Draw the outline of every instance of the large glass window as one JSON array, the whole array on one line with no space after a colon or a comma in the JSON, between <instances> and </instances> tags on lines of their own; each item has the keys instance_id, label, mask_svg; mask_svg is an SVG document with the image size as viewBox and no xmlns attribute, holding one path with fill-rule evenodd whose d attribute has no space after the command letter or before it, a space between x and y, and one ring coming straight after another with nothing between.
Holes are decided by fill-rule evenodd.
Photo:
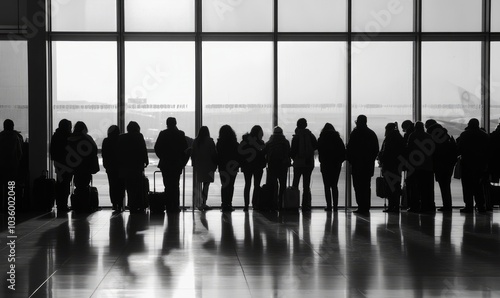
<instances>
[{"instance_id":1,"label":"large glass window","mask_svg":"<svg viewBox=\"0 0 500 298\"><path fill-rule=\"evenodd\" d=\"M221 126L225 124L231 125L240 139L242 134L249 132L253 125L261 125L264 130L265 136L269 136L272 129L273 79L273 54L271 42L203 42L203 124L209 127L211 134L216 137Z\"/></svg>"},{"instance_id":2,"label":"large glass window","mask_svg":"<svg viewBox=\"0 0 500 298\"><path fill-rule=\"evenodd\" d=\"M0 55L1 59L0 68L0 121L7 119L13 120L15 124L15 130L19 131L25 139L28 137L28 72L27 41L11 41L0 41Z\"/></svg>"},{"instance_id":3,"label":"large glass window","mask_svg":"<svg viewBox=\"0 0 500 298\"><path fill-rule=\"evenodd\" d=\"M278 27L280 32L339 32L346 31L347 26L347 0L341 0L325 1L323 0L278 0L279 11L278 20Z\"/></svg>"},{"instance_id":4,"label":"large glass window","mask_svg":"<svg viewBox=\"0 0 500 298\"><path fill-rule=\"evenodd\" d=\"M480 32L482 29L482 1L474 0L422 0L422 12L423 14L422 19L423 31L442 32Z\"/></svg>"},{"instance_id":5,"label":"large glass window","mask_svg":"<svg viewBox=\"0 0 500 298\"><path fill-rule=\"evenodd\" d=\"M107 130L110 125L117 123L117 51L115 42L83 42L55 41L53 45L53 68L53 78L52 82L53 90L53 118L54 128L63 117L73 122L73 126L78 121L83 121L87 126L90 134L95 140L99 148L107 134Z\"/></svg>"},{"instance_id":6,"label":"large glass window","mask_svg":"<svg viewBox=\"0 0 500 298\"><path fill-rule=\"evenodd\" d=\"M273 0L203 0L202 17L203 15L203 31L208 32L271 32L273 29Z\"/></svg>"},{"instance_id":7,"label":"large glass window","mask_svg":"<svg viewBox=\"0 0 500 298\"><path fill-rule=\"evenodd\" d=\"M491 95L490 126L490 130L492 131L496 129L500 122L500 42L493 42L491 45L491 72L490 89Z\"/></svg>"},{"instance_id":8,"label":"large glass window","mask_svg":"<svg viewBox=\"0 0 500 298\"><path fill-rule=\"evenodd\" d=\"M125 31L132 31L155 32L161 31L182 32L194 31L194 0L185 1L171 0L125 0Z\"/></svg>"},{"instance_id":9,"label":"large glass window","mask_svg":"<svg viewBox=\"0 0 500 298\"><path fill-rule=\"evenodd\" d=\"M73 1L53 0L51 4L52 30L55 31L116 31L116 0L83 0Z\"/></svg>"},{"instance_id":10,"label":"large glass window","mask_svg":"<svg viewBox=\"0 0 500 298\"><path fill-rule=\"evenodd\" d=\"M432 118L442 123L453 136L457 137L466 126L470 118L481 119L481 42L425 42L422 46L422 115L424 120Z\"/></svg>"},{"instance_id":11,"label":"large glass window","mask_svg":"<svg viewBox=\"0 0 500 298\"><path fill-rule=\"evenodd\" d=\"M194 42L127 42L125 48L126 56L125 79L125 91L126 109L125 118L126 122L137 121L141 127L141 131L145 137L148 148L152 149L159 132L166 128L165 120L170 116L177 117L178 127L191 137L195 138L195 115L194 111L195 101L195 63Z\"/></svg>"},{"instance_id":12,"label":"large glass window","mask_svg":"<svg viewBox=\"0 0 500 298\"><path fill-rule=\"evenodd\" d=\"M345 141L346 90L347 82L345 47L345 42L279 42L278 47L278 114L279 124L282 128L287 139L291 141L298 118L305 118L308 122L308 128L318 138L322 129L327 122L331 123ZM317 206L324 205L324 190L318 161L316 161L317 168L313 171L311 183L312 205ZM343 171L339 184L339 204L343 205L345 196L345 175Z\"/></svg>"},{"instance_id":13,"label":"large glass window","mask_svg":"<svg viewBox=\"0 0 500 298\"><path fill-rule=\"evenodd\" d=\"M352 3L352 9L353 13L352 20L352 25L353 31L358 32L407 32L413 30L413 0L401 0L397 1L391 0L354 0Z\"/></svg>"}]
</instances>

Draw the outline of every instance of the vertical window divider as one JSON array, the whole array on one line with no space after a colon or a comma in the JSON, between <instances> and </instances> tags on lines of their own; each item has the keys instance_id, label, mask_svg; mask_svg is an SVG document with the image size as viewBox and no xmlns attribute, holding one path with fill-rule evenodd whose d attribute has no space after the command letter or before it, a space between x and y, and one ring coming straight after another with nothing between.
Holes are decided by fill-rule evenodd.
<instances>
[{"instance_id":1,"label":"vertical window divider","mask_svg":"<svg viewBox=\"0 0 500 298\"><path fill-rule=\"evenodd\" d=\"M482 30L484 34L484 37L481 44L481 107L483 126L486 131L490 133L490 121L491 101L490 94L491 64L490 66L491 60L491 0L483 0L483 21L482 19L483 26Z\"/></svg>"},{"instance_id":2,"label":"vertical window divider","mask_svg":"<svg viewBox=\"0 0 500 298\"><path fill-rule=\"evenodd\" d=\"M347 33L346 50L347 54L346 61L347 82L346 99L346 123L345 144L347 145L352 127L352 63L351 64L352 56L352 40L353 36L352 29L352 0L347 0ZM349 162L346 161L346 175L345 194L346 192L345 204L346 208L352 207L352 193L351 172Z\"/></svg>"},{"instance_id":3,"label":"vertical window divider","mask_svg":"<svg viewBox=\"0 0 500 298\"><path fill-rule=\"evenodd\" d=\"M273 10L274 17L273 24L274 22L273 31L273 76L274 80L273 85L273 117L272 122L274 127L278 125L278 103L279 105L278 98L278 0L274 0L274 5Z\"/></svg>"},{"instance_id":4,"label":"vertical window divider","mask_svg":"<svg viewBox=\"0 0 500 298\"><path fill-rule=\"evenodd\" d=\"M118 112L117 119L117 125L123 133L125 130L125 117L126 109L125 86L125 56L124 33L125 29L124 10L124 0L117 0L117 65L118 69L117 70L117 96L118 94L117 103L117 108Z\"/></svg>"},{"instance_id":5,"label":"vertical window divider","mask_svg":"<svg viewBox=\"0 0 500 298\"><path fill-rule=\"evenodd\" d=\"M197 133L203 122L202 86L202 0L195 0L195 134Z\"/></svg>"},{"instance_id":6,"label":"vertical window divider","mask_svg":"<svg viewBox=\"0 0 500 298\"><path fill-rule=\"evenodd\" d=\"M422 0L414 0L414 30L413 53L413 117L413 121L421 121L422 117L422 79L421 75L422 67Z\"/></svg>"},{"instance_id":7,"label":"vertical window divider","mask_svg":"<svg viewBox=\"0 0 500 298\"><path fill-rule=\"evenodd\" d=\"M47 34L47 52L46 56L47 62L46 61L47 69L47 118L47 136L48 144L50 144L54 125L53 122L53 72L52 63L53 65L52 52L52 38L51 34ZM48 0L45 7L46 10L45 15L46 23L46 27L48 32L52 32L51 11L51 0ZM54 177L54 170L53 163L50 157L48 159L48 173L49 177ZM20 1L18 1L18 5L20 5Z\"/></svg>"}]
</instances>

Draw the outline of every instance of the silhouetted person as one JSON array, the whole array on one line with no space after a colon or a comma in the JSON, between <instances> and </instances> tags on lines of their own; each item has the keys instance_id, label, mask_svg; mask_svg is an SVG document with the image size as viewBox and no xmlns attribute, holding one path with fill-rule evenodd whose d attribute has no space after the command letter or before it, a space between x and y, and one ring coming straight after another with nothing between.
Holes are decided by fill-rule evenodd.
<instances>
[{"instance_id":1,"label":"silhouetted person","mask_svg":"<svg viewBox=\"0 0 500 298\"><path fill-rule=\"evenodd\" d=\"M457 146L455 140L448 133L447 129L432 119L428 119L425 124L427 131L431 136L436 146L433 155L433 166L435 178L439 185L443 203L443 207L438 209L439 211L446 212L452 212L452 206L451 181L457 158Z\"/></svg>"},{"instance_id":2,"label":"silhouetted person","mask_svg":"<svg viewBox=\"0 0 500 298\"><path fill-rule=\"evenodd\" d=\"M287 171L291 164L290 155L290 144L283 134L283 130L278 125L273 129L273 133L266 144L264 151L268 167L266 183L270 185L273 190L279 189L276 195L273 195L273 200L278 203L278 208L282 207L286 186Z\"/></svg>"},{"instance_id":3,"label":"silhouetted person","mask_svg":"<svg viewBox=\"0 0 500 298\"><path fill-rule=\"evenodd\" d=\"M489 150L490 154L489 169L488 167L490 177L490 181L494 183L499 183L500 179L500 123L496 128L490 135L490 146ZM491 197L492 201L498 201L498 198L494 198L496 192L491 192ZM491 209L494 207L491 201L486 208Z\"/></svg>"},{"instance_id":4,"label":"silhouetted person","mask_svg":"<svg viewBox=\"0 0 500 298\"><path fill-rule=\"evenodd\" d=\"M376 134L367 125L367 117L364 115L358 115L356 122L356 128L354 128L350 135L349 141L346 147L347 159L351 165L351 172L357 205L358 205L358 209L353 212L360 213L364 213L369 212L371 205L371 178L374 174L375 161L379 151L379 143Z\"/></svg>"},{"instance_id":5,"label":"silhouetted person","mask_svg":"<svg viewBox=\"0 0 500 298\"><path fill-rule=\"evenodd\" d=\"M408 162L412 167L409 171L412 177L414 185L409 212L435 212L434 193L433 160L433 155L435 148L435 144L430 135L425 132L424 125L421 121L415 124L415 130L409 137L407 146L408 158L409 156Z\"/></svg>"},{"instance_id":6,"label":"silhouetted person","mask_svg":"<svg viewBox=\"0 0 500 298\"><path fill-rule=\"evenodd\" d=\"M209 127L203 126L199 129L197 137L194 140L192 147L192 153L191 157L194 175L197 187L199 187L200 182L202 185L201 194L199 191L195 192L200 194L199 198L201 201L196 203L196 206L201 210L207 210L211 209L207 204L208 192L210 183L214 182L214 176L217 165L217 153L215 144L213 140L210 136Z\"/></svg>"},{"instance_id":7,"label":"silhouetted person","mask_svg":"<svg viewBox=\"0 0 500 298\"><path fill-rule=\"evenodd\" d=\"M74 124L73 132L68 139L69 150L68 157L68 163L72 167L74 176L73 181L75 188L75 194L81 195L81 198L85 197L89 190L89 186L93 175L99 171L99 167L97 153L97 146L92 137L88 134L88 130L86 125L83 121L79 121Z\"/></svg>"},{"instance_id":8,"label":"silhouetted person","mask_svg":"<svg viewBox=\"0 0 500 298\"><path fill-rule=\"evenodd\" d=\"M378 157L381 167L382 174L388 186L388 208L383 211L394 213L399 212L400 205L401 185L401 172L400 159L404 152L405 148L404 138L401 135L397 128L397 123L388 123L385 128L385 138L381 147Z\"/></svg>"},{"instance_id":9,"label":"silhouetted person","mask_svg":"<svg viewBox=\"0 0 500 298\"><path fill-rule=\"evenodd\" d=\"M486 177L488 165L489 143L489 137L487 133L480 129L478 120L472 117L467 126L458 139L458 153L461 157L462 175L461 177L465 207L459 211L466 213L472 213L474 210L474 201L479 212L485 212L485 203L484 192L482 182Z\"/></svg>"},{"instance_id":10,"label":"silhouetted person","mask_svg":"<svg viewBox=\"0 0 500 298\"><path fill-rule=\"evenodd\" d=\"M240 166L240 160L241 158L238 151L239 144L234 130L228 125L223 125L219 131L219 136L216 147L218 155L218 166L221 182L221 191L222 211L233 211L232 202L234 191L235 180Z\"/></svg>"},{"instance_id":11,"label":"silhouetted person","mask_svg":"<svg viewBox=\"0 0 500 298\"><path fill-rule=\"evenodd\" d=\"M125 186L127 193L130 212L142 212L146 206L145 202L144 183L143 174L144 176L144 169L149 163L148 155L145 141L143 136L140 132L140 127L137 122L130 121L127 127L127 133L123 134L119 136L118 145L120 152L120 173L125 182Z\"/></svg>"},{"instance_id":12,"label":"silhouetted person","mask_svg":"<svg viewBox=\"0 0 500 298\"><path fill-rule=\"evenodd\" d=\"M326 123L318 139L318 151L320 164L320 168L322 175L324 187L326 203L325 211L338 210L338 199L339 195L338 188L338 183L343 161L345 160L346 152L344 143L339 134L335 129L332 124Z\"/></svg>"},{"instance_id":13,"label":"silhouetted person","mask_svg":"<svg viewBox=\"0 0 500 298\"><path fill-rule=\"evenodd\" d=\"M109 193L114 212L115 211L119 212L123 211L125 192L125 178L120 173L122 163L128 162L128 160L120 160L120 155L123 149L119 145L119 140L120 130L118 126L112 124L107 131L107 138L104 139L102 145L102 151L103 165L106 170L109 184Z\"/></svg>"},{"instance_id":14,"label":"silhouetted person","mask_svg":"<svg viewBox=\"0 0 500 298\"><path fill-rule=\"evenodd\" d=\"M180 185L179 187L180 178L183 169L186 164L189 157L187 154L188 144L186 140L185 133L177 128L177 120L173 117L169 117L166 122L167 129L161 131L156 141L154 148L156 155L160 158L158 167L159 167L162 173L167 201L171 202L166 204L174 208L174 206L179 207Z\"/></svg>"},{"instance_id":15,"label":"silhouetted person","mask_svg":"<svg viewBox=\"0 0 500 298\"><path fill-rule=\"evenodd\" d=\"M4 130L0 134L0 188L2 192L0 198L3 198L3 202L0 208L7 208L7 191L6 187L9 181L15 181L17 177L17 174L22 156L22 142L18 134L14 129L14 123L11 119L6 119L3 124Z\"/></svg>"},{"instance_id":16,"label":"silhouetted person","mask_svg":"<svg viewBox=\"0 0 500 298\"><path fill-rule=\"evenodd\" d=\"M408 166L402 165L402 169L406 174L405 178L406 192L406 201L402 206L404 209L408 209L411 204L412 198L412 194L414 190L415 184L412 174L413 173L409 171ZM404 139L405 149L403 155L404 160L407 161L409 160L409 153L407 147L409 137L414 131L414 123L410 120L404 120L401 126L404 133L403 137Z\"/></svg>"},{"instance_id":17,"label":"silhouetted person","mask_svg":"<svg viewBox=\"0 0 500 298\"><path fill-rule=\"evenodd\" d=\"M301 117L297 122L297 126L295 130L295 133L292 139L290 155L293 161L294 176L293 177L293 187L298 188L301 176L303 177L302 210L307 211L311 210L311 193L310 189L311 175L314 168L314 152L317 148L317 141L315 136L307 128L307 120Z\"/></svg>"},{"instance_id":18,"label":"silhouetted person","mask_svg":"<svg viewBox=\"0 0 500 298\"><path fill-rule=\"evenodd\" d=\"M67 159L68 155L68 138L71 136L72 122L66 119L62 119L59 123L58 127L52 137L49 150L52 161L53 159L56 175L55 196L58 212L68 212L68 199L70 192L71 181L73 174Z\"/></svg>"},{"instance_id":19,"label":"silhouetted person","mask_svg":"<svg viewBox=\"0 0 500 298\"><path fill-rule=\"evenodd\" d=\"M252 176L253 178L253 183L254 187L252 197L252 206L256 201L256 196L258 196L261 181L266 163L264 151L265 144L263 140L263 131L260 125L254 125L249 133L243 135L242 140L239 145L239 152L241 156L241 169L244 175L245 180L244 193L244 205L245 203L244 211L248 211L250 200L250 191L252 183Z\"/></svg>"}]
</instances>

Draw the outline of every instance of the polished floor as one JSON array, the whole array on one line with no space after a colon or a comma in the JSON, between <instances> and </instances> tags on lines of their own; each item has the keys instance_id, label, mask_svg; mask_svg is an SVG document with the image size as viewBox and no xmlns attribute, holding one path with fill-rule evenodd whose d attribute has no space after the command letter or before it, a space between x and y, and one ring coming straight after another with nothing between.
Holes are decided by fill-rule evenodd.
<instances>
[{"instance_id":1,"label":"polished floor","mask_svg":"<svg viewBox=\"0 0 500 298\"><path fill-rule=\"evenodd\" d=\"M500 297L500 210L482 214L460 214L458 209L449 214L387 214L376 208L368 215L356 215L349 210L331 214L315 208L311 213L262 213L238 209L231 213L190 211L153 217L146 214L113 214L111 210L102 210L89 215L48 213L16 224L15 270L16 290L10 291L5 277L9 267L8 256L10 248L4 243L8 241L7 229L0 234L0 270L3 274L1 297L284 297Z\"/></svg>"}]
</instances>

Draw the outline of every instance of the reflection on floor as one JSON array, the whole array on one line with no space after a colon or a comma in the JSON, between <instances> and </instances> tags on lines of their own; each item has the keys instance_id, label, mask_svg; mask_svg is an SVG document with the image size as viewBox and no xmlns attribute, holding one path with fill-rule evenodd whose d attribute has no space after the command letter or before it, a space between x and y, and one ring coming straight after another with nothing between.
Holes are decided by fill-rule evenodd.
<instances>
[{"instance_id":1,"label":"reflection on floor","mask_svg":"<svg viewBox=\"0 0 500 298\"><path fill-rule=\"evenodd\" d=\"M493 213L463 215L456 210L449 214L384 214L381 209L373 210L370 215L356 215L347 210L332 214L317 209L309 213L287 213L281 214L252 212L244 213L239 209L232 213L225 213L215 210L204 213L191 211L154 217L147 214L114 214L109 210L103 210L90 215L76 215L71 213L60 216L51 213L17 224L15 232L15 292L8 289L9 283L5 277L10 265L8 258L10 248L4 244L0 251L0 271L4 272L1 284L4 297L250 297L500 297L500 212L497 208ZM10 240L5 230L0 236L2 243Z\"/></svg>"}]
</instances>

